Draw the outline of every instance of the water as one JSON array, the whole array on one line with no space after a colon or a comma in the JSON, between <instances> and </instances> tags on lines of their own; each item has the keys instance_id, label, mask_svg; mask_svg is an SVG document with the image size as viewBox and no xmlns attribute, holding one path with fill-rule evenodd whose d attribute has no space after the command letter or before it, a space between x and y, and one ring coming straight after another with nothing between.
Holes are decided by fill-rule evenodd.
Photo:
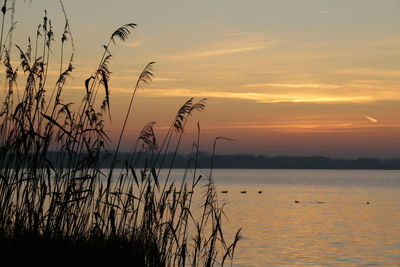
<instances>
[{"instance_id":1,"label":"water","mask_svg":"<svg viewBox=\"0 0 400 267\"><path fill-rule=\"evenodd\" d=\"M362 266L371 265L400 266L400 171L297 170L215 170L214 175L218 191L228 190L228 194L219 194L220 200L229 203L225 210L229 219L224 225L228 236L232 236L235 230L241 227L244 237L239 243L235 253L234 266ZM240 191L248 191L241 195Z\"/></svg>"}]
</instances>

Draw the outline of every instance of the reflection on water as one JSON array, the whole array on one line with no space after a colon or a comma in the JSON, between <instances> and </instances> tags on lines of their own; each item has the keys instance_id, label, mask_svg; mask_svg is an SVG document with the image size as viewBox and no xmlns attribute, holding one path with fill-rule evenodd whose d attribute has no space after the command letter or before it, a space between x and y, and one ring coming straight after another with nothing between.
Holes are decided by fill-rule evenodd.
<instances>
[{"instance_id":1,"label":"reflection on water","mask_svg":"<svg viewBox=\"0 0 400 267\"><path fill-rule=\"evenodd\" d=\"M228 190L227 194L220 194L220 199L229 203L225 209L230 222L225 224L225 229L231 234L239 227L243 227L243 238L236 250L235 266L328 266L391 265L400 266L400 171L345 171L299 170L215 170L215 180L219 191ZM248 191L242 195L240 191ZM262 189L262 194L257 193Z\"/></svg>"}]
</instances>

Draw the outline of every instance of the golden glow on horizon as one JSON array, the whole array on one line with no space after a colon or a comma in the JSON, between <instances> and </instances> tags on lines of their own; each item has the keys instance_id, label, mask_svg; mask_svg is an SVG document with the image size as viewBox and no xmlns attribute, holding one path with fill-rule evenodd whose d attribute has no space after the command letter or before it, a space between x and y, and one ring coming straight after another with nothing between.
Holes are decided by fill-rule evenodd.
<instances>
[{"instance_id":1,"label":"golden glow on horizon","mask_svg":"<svg viewBox=\"0 0 400 267\"><path fill-rule=\"evenodd\" d=\"M344 132L376 131L377 129L368 125L349 123L345 123L333 124L329 123L325 124L296 124L290 123L292 124L270 125L255 124L251 125L235 125L213 126L208 126L202 127L203 130L234 129L266 129L274 131L283 132L299 132L297 131L306 132L329 132L333 133ZM386 125L378 129L384 128L393 129L400 129L400 124L396 124L392 125ZM170 126L161 126L157 129L163 130L167 130ZM197 130L197 128L193 126L194 127L188 127L188 130Z\"/></svg>"}]
</instances>

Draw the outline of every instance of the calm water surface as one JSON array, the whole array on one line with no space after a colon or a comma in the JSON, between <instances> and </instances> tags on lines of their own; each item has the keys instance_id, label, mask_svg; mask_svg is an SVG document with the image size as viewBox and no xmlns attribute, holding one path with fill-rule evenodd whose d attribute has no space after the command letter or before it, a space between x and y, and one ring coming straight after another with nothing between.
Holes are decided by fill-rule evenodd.
<instances>
[{"instance_id":1,"label":"calm water surface","mask_svg":"<svg viewBox=\"0 0 400 267\"><path fill-rule=\"evenodd\" d=\"M215 170L214 176L218 191L228 190L228 194L219 194L220 200L229 203L225 210L229 219L225 224L225 231L231 235L242 226L244 238L238 244L234 266L365 266L369 265L384 266L400 266L400 171L361 171L327 170ZM240 191L248 191L242 195Z\"/></svg>"}]
</instances>

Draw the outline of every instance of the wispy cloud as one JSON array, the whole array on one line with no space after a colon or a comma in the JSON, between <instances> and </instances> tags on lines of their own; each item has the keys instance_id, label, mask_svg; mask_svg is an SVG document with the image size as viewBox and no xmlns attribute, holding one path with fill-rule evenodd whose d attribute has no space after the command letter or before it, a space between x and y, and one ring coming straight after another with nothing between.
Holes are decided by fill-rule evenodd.
<instances>
[{"instance_id":1,"label":"wispy cloud","mask_svg":"<svg viewBox=\"0 0 400 267\"><path fill-rule=\"evenodd\" d=\"M126 46L135 48L140 46L146 41L143 39L138 39L140 40L136 40L129 42L124 42L123 45Z\"/></svg>"},{"instance_id":2,"label":"wispy cloud","mask_svg":"<svg viewBox=\"0 0 400 267\"><path fill-rule=\"evenodd\" d=\"M155 76L153 80L153 82L164 82L179 81L184 81L184 79L178 78L169 77L165 77Z\"/></svg>"},{"instance_id":3,"label":"wispy cloud","mask_svg":"<svg viewBox=\"0 0 400 267\"><path fill-rule=\"evenodd\" d=\"M335 12L332 10L318 10L316 11L315 12L315 13L325 15L333 14Z\"/></svg>"},{"instance_id":4,"label":"wispy cloud","mask_svg":"<svg viewBox=\"0 0 400 267\"><path fill-rule=\"evenodd\" d=\"M150 97L158 96L173 97L186 97L190 95L193 96L206 96L210 98L226 98L252 100L261 103L361 103L374 101L373 97L365 96L344 96L340 97L336 96L310 96L299 94L292 94L288 95L282 94L257 93L251 92L235 92L221 91L201 90L197 90L178 88L172 89L153 89L145 91L145 94Z\"/></svg>"},{"instance_id":5,"label":"wispy cloud","mask_svg":"<svg viewBox=\"0 0 400 267\"><path fill-rule=\"evenodd\" d=\"M231 37L232 36L237 36L250 35L254 35L262 33L261 31L244 31L242 32L234 32L225 34L225 36Z\"/></svg>"},{"instance_id":6,"label":"wispy cloud","mask_svg":"<svg viewBox=\"0 0 400 267\"><path fill-rule=\"evenodd\" d=\"M338 96L324 97L313 96L309 97L305 96L298 95L300 96L291 95L284 98L285 97L279 98L272 98L265 100L259 100L256 102L265 103L277 103L282 102L303 103L357 103L370 102L374 100L373 98L368 96L350 97L336 97Z\"/></svg>"},{"instance_id":7,"label":"wispy cloud","mask_svg":"<svg viewBox=\"0 0 400 267\"><path fill-rule=\"evenodd\" d=\"M244 86L251 87L277 87L296 88L337 88L341 87L340 85L321 83L254 83L252 84L247 84Z\"/></svg>"},{"instance_id":8,"label":"wispy cloud","mask_svg":"<svg viewBox=\"0 0 400 267\"><path fill-rule=\"evenodd\" d=\"M277 40L272 38L261 32L235 32L233 33L229 33L224 35L220 38L197 44L193 47L185 49L178 53L169 54L165 55L166 59L175 60L197 59L197 58L221 56L226 56L263 50L267 48L275 47L280 42Z\"/></svg>"},{"instance_id":9,"label":"wispy cloud","mask_svg":"<svg viewBox=\"0 0 400 267\"><path fill-rule=\"evenodd\" d=\"M348 103L366 103L374 101L376 100L372 97L368 96L326 96L294 94L280 94L266 93L244 92L239 92L217 91L210 89L212 88L205 89L167 88L149 88L142 91L141 94L147 97L186 97L190 96L201 97L214 98L237 99L249 100L261 103L319 103L323 104ZM132 93L131 88L115 87L111 91L122 93ZM79 90L84 90L84 86L68 86L68 89Z\"/></svg>"},{"instance_id":10,"label":"wispy cloud","mask_svg":"<svg viewBox=\"0 0 400 267\"><path fill-rule=\"evenodd\" d=\"M398 78L400 75L400 71L399 69L395 69L365 68L353 68L349 69L344 69L337 72L343 74L357 75L368 76L368 77L375 76L379 76L383 78Z\"/></svg>"},{"instance_id":11,"label":"wispy cloud","mask_svg":"<svg viewBox=\"0 0 400 267\"><path fill-rule=\"evenodd\" d=\"M265 47L260 45L260 46L235 47L220 49L213 49L198 51L191 52L187 53L177 54L170 57L171 58L175 60L181 60L206 57L215 56L234 54L252 51L259 50L263 49Z\"/></svg>"}]
</instances>

